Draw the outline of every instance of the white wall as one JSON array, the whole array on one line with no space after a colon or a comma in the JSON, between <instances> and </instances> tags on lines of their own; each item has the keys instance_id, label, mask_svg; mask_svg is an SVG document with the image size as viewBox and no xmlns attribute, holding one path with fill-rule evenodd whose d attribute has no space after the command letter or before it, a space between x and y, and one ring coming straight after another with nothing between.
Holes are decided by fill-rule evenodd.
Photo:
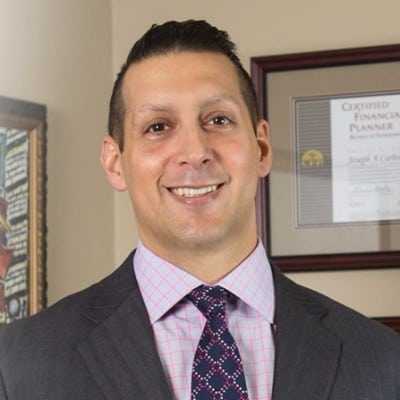
<instances>
[{"instance_id":1,"label":"white wall","mask_svg":"<svg viewBox=\"0 0 400 400\"><path fill-rule=\"evenodd\" d=\"M400 26L398 19L400 12L400 2L396 0L382 0L378 2L359 0L339 0L332 2L317 0L307 0L300 2L285 0L257 0L244 2L232 0L215 0L191 1L171 0L167 2L159 0L111 0L112 8L113 68L116 73L133 43L152 23L158 23L171 19L203 18L223 29L227 30L238 46L239 52L245 66L249 67L249 57L285 53L387 44L400 42ZM400 269L388 270L290 274L294 279L308 286L318 289L343 302L371 316L400 315ZM131 214L129 202L125 195L115 194L115 242L116 260L120 261L132 247L136 241L133 222L126 216Z\"/></svg>"},{"instance_id":2,"label":"white wall","mask_svg":"<svg viewBox=\"0 0 400 400\"><path fill-rule=\"evenodd\" d=\"M111 15L109 2L105 0L0 0L0 95L41 103L48 106L48 298L50 304L66 294L79 289L100 278L113 268L113 197L103 177L99 161L99 155L101 139L106 130L107 105L112 76L111 69Z\"/></svg>"}]
</instances>

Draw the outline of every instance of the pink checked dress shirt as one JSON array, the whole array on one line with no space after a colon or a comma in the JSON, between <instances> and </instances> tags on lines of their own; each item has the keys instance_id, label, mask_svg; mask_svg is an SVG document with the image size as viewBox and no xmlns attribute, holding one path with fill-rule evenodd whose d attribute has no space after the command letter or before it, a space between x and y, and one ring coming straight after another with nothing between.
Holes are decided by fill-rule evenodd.
<instances>
[{"instance_id":1,"label":"pink checked dress shirt","mask_svg":"<svg viewBox=\"0 0 400 400\"><path fill-rule=\"evenodd\" d=\"M192 363L199 340L206 321L201 313L185 296L196 287L205 283L190 274L158 257L139 242L134 259L134 268L138 283L153 327L157 347L163 366L176 400L190 400ZM275 299L272 272L262 244L260 241L255 250L235 269L217 284L238 296L238 301L227 309L227 320L228 326L238 346L242 360L250 400L271 400L275 351L273 339L273 322Z\"/></svg>"}]
</instances>

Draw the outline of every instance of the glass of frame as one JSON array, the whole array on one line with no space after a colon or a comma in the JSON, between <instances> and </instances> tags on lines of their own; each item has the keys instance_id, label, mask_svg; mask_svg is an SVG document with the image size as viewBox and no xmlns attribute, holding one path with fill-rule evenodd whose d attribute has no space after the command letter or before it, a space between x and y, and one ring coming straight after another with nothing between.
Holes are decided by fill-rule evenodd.
<instances>
[{"instance_id":1,"label":"glass of frame","mask_svg":"<svg viewBox=\"0 0 400 400\"><path fill-rule=\"evenodd\" d=\"M258 219L260 234L274 262L284 271L292 271L400 267L400 45L385 46L258 57L251 58L251 71L262 113L271 124L271 139L274 152L274 167L269 177L261 182L257 200Z\"/></svg>"},{"instance_id":2,"label":"glass of frame","mask_svg":"<svg viewBox=\"0 0 400 400\"><path fill-rule=\"evenodd\" d=\"M46 107L42 105L4 97L0 97L0 323L7 323L36 313L46 305L46 280L45 276L46 246L46 137Z\"/></svg>"}]
</instances>

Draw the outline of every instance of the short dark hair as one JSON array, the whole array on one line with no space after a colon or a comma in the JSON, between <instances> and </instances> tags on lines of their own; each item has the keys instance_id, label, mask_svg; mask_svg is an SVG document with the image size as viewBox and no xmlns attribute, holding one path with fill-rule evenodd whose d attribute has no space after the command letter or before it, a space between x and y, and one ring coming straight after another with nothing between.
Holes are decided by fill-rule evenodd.
<instances>
[{"instance_id":1,"label":"short dark hair","mask_svg":"<svg viewBox=\"0 0 400 400\"><path fill-rule=\"evenodd\" d=\"M131 65L152 56L167 54L173 52L187 51L220 53L229 58L234 65L238 75L241 92L248 109L254 130L259 119L259 114L255 90L249 75L242 65L236 53L236 46L230 39L228 33L220 30L203 20L189 20L182 22L170 21L160 25L154 24L133 46L115 81L110 101L108 127L109 133L116 141L123 152L124 144L123 126L125 111L125 107L122 94L123 78Z\"/></svg>"}]
</instances>

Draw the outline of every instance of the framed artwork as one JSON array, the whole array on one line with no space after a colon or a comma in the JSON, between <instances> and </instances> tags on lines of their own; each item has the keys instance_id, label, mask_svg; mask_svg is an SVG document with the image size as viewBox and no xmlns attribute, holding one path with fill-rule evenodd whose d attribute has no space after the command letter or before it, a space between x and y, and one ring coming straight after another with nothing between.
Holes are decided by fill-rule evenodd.
<instances>
[{"instance_id":1,"label":"framed artwork","mask_svg":"<svg viewBox=\"0 0 400 400\"><path fill-rule=\"evenodd\" d=\"M255 86L261 113L271 125L271 139L274 156L273 170L268 178L261 181L257 198L259 233L274 263L286 272L400 267L400 45L381 46L256 57L251 58L251 74ZM399 330L399 320L395 318L381 319Z\"/></svg>"},{"instance_id":2,"label":"framed artwork","mask_svg":"<svg viewBox=\"0 0 400 400\"><path fill-rule=\"evenodd\" d=\"M4 97L0 97L0 323L7 323L34 314L46 305L46 144L46 107L42 105Z\"/></svg>"},{"instance_id":3,"label":"framed artwork","mask_svg":"<svg viewBox=\"0 0 400 400\"><path fill-rule=\"evenodd\" d=\"M400 45L260 57L252 58L252 73L262 112L271 124L271 139L274 151L274 168L269 178L261 184L258 202L260 233L268 247L269 252L279 266L285 271L361 268L394 267L400 266L400 149Z\"/></svg>"}]
</instances>

